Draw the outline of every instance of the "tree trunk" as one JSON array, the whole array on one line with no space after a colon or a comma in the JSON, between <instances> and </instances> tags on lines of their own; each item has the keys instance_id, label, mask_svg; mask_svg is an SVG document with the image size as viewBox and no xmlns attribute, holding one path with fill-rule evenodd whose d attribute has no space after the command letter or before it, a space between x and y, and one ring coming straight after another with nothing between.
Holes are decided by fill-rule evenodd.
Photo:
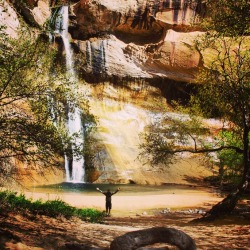
<instances>
[{"instance_id":1,"label":"tree trunk","mask_svg":"<svg viewBox=\"0 0 250 250\"><path fill-rule=\"evenodd\" d=\"M243 171L241 184L239 186L236 192L230 194L220 202L215 205L201 218L194 221L212 220L217 218L221 216L230 214L234 210L236 206L238 201L247 188L249 183L250 173L250 164L249 143L249 137L248 137L250 129L248 125L246 123L245 125L243 134L244 146L243 152L244 160L244 167Z\"/></svg>"},{"instance_id":2,"label":"tree trunk","mask_svg":"<svg viewBox=\"0 0 250 250\"><path fill-rule=\"evenodd\" d=\"M201 220L210 220L216 219L216 218L221 216L230 214L234 209L236 207L237 203L241 196L243 192L239 190L238 189L235 193L231 193L225 198L220 202L215 205L205 214ZM244 188L240 189L243 190L243 189Z\"/></svg>"},{"instance_id":3,"label":"tree trunk","mask_svg":"<svg viewBox=\"0 0 250 250\"><path fill-rule=\"evenodd\" d=\"M181 250L196 250L196 246L194 240L190 236L183 232L179 230L173 228L161 227L155 227L153 228L139 230L127 233L114 239L110 246L110 250L131 250L136 249L140 247L150 245L156 243L167 243L171 245L176 246Z\"/></svg>"}]
</instances>

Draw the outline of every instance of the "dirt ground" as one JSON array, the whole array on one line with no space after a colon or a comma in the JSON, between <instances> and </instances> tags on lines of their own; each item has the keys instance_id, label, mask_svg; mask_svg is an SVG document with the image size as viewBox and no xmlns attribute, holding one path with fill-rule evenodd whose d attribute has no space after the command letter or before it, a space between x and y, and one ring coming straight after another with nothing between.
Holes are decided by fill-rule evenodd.
<instances>
[{"instance_id":1,"label":"dirt ground","mask_svg":"<svg viewBox=\"0 0 250 250\"><path fill-rule=\"evenodd\" d=\"M250 249L250 212L221 219L214 222L198 223L190 222L194 219L202 217L202 213L224 198L208 190L199 189L188 192L180 192L156 195L126 195L121 192L113 197L113 205L112 216L104 219L103 223L99 224L93 224L84 222L77 218L72 218L68 220L62 217L58 218L50 218L42 215L36 216L26 213L23 215L16 213L5 214L4 211L0 211L0 250L4 249L13 250L85 250L92 245L93 249L109 249L110 244L116 237L132 231L154 227L161 226L174 228L183 231L194 239L198 249L207 250L235 249L242 250ZM104 196L101 194L94 196L90 195L83 198L83 195L66 195L59 197L61 199L73 206L80 207L93 207L102 209L104 205ZM244 200L239 206L238 211L246 209L250 210L250 200ZM31 193L33 199L49 198L53 199L58 197L50 196L43 194ZM172 247L163 249L177 249ZM155 247L162 247L162 244Z\"/></svg>"},{"instance_id":2,"label":"dirt ground","mask_svg":"<svg viewBox=\"0 0 250 250\"><path fill-rule=\"evenodd\" d=\"M59 249L64 250L71 249L75 250L82 249L86 249L85 246L91 246L109 249L109 245L115 237L122 235L127 232L158 226L170 227L183 231L192 237L195 241L198 249L218 250L221 249L242 249L240 250L250 249L250 220L240 216L229 217L215 222L205 223L192 223L189 221L202 216L196 213L190 213L188 209L162 213L165 211L157 211L153 214L149 215L145 213L131 216L116 216L106 217L103 224L93 224L84 222L76 218L68 220L64 218L59 218L55 219L44 216L39 216L12 214L0 214L0 249L21 250L50 250Z\"/></svg>"}]
</instances>

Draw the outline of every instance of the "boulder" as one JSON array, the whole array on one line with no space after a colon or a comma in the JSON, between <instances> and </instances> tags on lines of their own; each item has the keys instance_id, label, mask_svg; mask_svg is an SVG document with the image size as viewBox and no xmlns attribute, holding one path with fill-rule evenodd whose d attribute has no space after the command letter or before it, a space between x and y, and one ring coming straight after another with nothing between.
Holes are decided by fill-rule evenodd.
<instances>
[{"instance_id":1,"label":"boulder","mask_svg":"<svg viewBox=\"0 0 250 250\"><path fill-rule=\"evenodd\" d=\"M3 25L4 33L13 38L17 38L18 36L18 29L20 26L20 24L19 19L15 11L9 4L7 1L1 1L0 6L0 22L2 27Z\"/></svg>"},{"instance_id":2,"label":"boulder","mask_svg":"<svg viewBox=\"0 0 250 250\"><path fill-rule=\"evenodd\" d=\"M50 5L50 0L34 0L24 1L26 2L20 1L12 0L10 1L16 9L22 16L29 25L39 28L43 26L45 23L50 17L51 13L49 3Z\"/></svg>"}]
</instances>

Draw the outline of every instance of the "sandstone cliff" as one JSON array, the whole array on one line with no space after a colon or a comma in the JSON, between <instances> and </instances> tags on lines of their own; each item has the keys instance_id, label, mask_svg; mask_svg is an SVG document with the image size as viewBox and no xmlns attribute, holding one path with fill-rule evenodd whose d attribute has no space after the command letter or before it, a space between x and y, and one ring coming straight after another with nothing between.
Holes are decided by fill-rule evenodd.
<instances>
[{"instance_id":1,"label":"sandstone cliff","mask_svg":"<svg viewBox=\"0 0 250 250\"><path fill-rule=\"evenodd\" d=\"M106 148L97 156L96 165L97 175L92 181L100 182L141 183L158 184L166 182L185 183L191 178L199 178L210 173L200 164L199 159L195 159L189 156L184 156L174 165L167 169L162 166L152 167L138 160L139 146L141 139L140 134L144 132L149 124L166 110L168 101L177 98L184 98L188 89L186 84L194 81L196 71L202 64L201 54L195 50L194 41L202 32L195 30L191 25L205 15L205 6L202 1L168 0L94 0L66 1L30 0L23 4L18 1L10 0L11 8L8 1L3 1L13 14L7 20L2 14L1 19L6 21L7 31L15 37L18 24L17 12L22 16L27 23L39 29L43 27L61 4L70 4L70 23L69 30L71 37L71 43L77 57L77 67L81 81L86 83L81 85L82 92L89 99L90 110L98 119L98 138Z\"/></svg>"},{"instance_id":2,"label":"sandstone cliff","mask_svg":"<svg viewBox=\"0 0 250 250\"><path fill-rule=\"evenodd\" d=\"M193 28L190 24L198 21L205 13L205 6L202 1L168 0L143 0L137 1L133 0L127 1L128 0L111 1L103 0L93 1L89 0L73 1L55 1L41 0L35 1L30 0L25 6L18 1L13 0L11 1L27 21L35 26L42 27L51 16L56 8L62 3L70 2L70 24L69 31L72 37L72 42L76 44L85 56L83 63L87 65L86 71L88 75L98 73L123 77L130 76L140 78L153 78L157 76L178 80L189 81L193 80L195 71L201 64L200 54L194 49L194 41L200 33Z\"/></svg>"}]
</instances>

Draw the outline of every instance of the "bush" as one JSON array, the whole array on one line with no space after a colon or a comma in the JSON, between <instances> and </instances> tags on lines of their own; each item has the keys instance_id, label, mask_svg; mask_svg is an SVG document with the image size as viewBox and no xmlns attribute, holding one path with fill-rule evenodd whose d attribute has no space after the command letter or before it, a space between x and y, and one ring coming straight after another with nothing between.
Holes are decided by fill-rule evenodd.
<instances>
[{"instance_id":1,"label":"bush","mask_svg":"<svg viewBox=\"0 0 250 250\"><path fill-rule=\"evenodd\" d=\"M86 221L93 222L101 222L104 216L104 212L101 212L98 210L90 208L85 208L87 209L78 209L76 212L76 216Z\"/></svg>"},{"instance_id":2,"label":"bush","mask_svg":"<svg viewBox=\"0 0 250 250\"><path fill-rule=\"evenodd\" d=\"M85 221L91 222L93 223L97 222L101 222L104 216L104 213L98 210L89 208L83 209L79 209L71 206L63 201L59 199L53 200L49 200L45 202L38 200L34 202L30 199L26 199L24 194L17 195L17 193L9 191L2 191L0 194L0 206L1 210L10 211L16 211L24 213L28 211L35 215L39 214L48 216L53 217L64 216L65 218L69 218L75 216Z\"/></svg>"}]
</instances>

